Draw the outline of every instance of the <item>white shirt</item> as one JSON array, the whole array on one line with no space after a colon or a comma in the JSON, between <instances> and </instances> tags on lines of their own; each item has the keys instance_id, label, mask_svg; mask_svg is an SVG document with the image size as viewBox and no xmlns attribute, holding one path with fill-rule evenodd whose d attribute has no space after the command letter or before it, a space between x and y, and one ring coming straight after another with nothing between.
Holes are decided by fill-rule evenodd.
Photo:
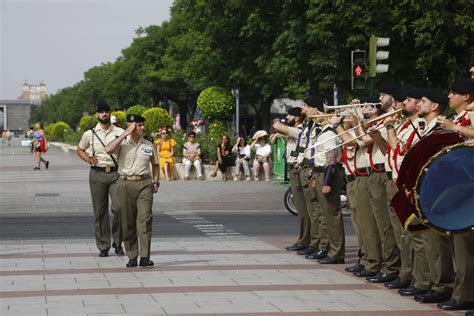
<instances>
[{"instance_id":1,"label":"white shirt","mask_svg":"<svg viewBox=\"0 0 474 316\"><path fill-rule=\"evenodd\" d=\"M268 144L264 144L266 145L262 146L258 143L256 144L255 145L256 155L261 156L268 156L271 152L271 146Z\"/></svg>"}]
</instances>

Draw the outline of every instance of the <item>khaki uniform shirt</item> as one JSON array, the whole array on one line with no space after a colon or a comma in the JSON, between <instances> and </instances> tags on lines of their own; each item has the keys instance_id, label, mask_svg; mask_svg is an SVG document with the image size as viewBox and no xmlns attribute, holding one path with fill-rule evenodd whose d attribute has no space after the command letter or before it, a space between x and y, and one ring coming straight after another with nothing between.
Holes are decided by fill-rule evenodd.
<instances>
[{"instance_id":1,"label":"khaki uniform shirt","mask_svg":"<svg viewBox=\"0 0 474 316\"><path fill-rule=\"evenodd\" d=\"M302 124L301 124L296 127L288 127L289 131L289 135L286 141L286 160L288 164L292 164L297 163L298 159L298 157L292 156L291 153L296 149L297 145L298 136L302 130Z\"/></svg>"},{"instance_id":2,"label":"khaki uniform shirt","mask_svg":"<svg viewBox=\"0 0 474 316\"><path fill-rule=\"evenodd\" d=\"M150 163L156 165L159 163L153 143L142 137L139 139L138 144L134 142L130 135L123 140L120 146L120 150L118 151L119 159L119 164L118 173L123 176L144 175L150 175Z\"/></svg>"},{"instance_id":3,"label":"khaki uniform shirt","mask_svg":"<svg viewBox=\"0 0 474 316\"><path fill-rule=\"evenodd\" d=\"M307 122L303 125L303 129L299 134L297 140L297 146L307 148L313 145L315 140L316 140L316 135L318 135L320 131L320 127L316 124L312 124L311 128L309 128L309 122ZM304 161L305 157L303 153L299 153L297 160L298 163L302 163Z\"/></svg>"},{"instance_id":4,"label":"khaki uniform shirt","mask_svg":"<svg viewBox=\"0 0 474 316\"><path fill-rule=\"evenodd\" d=\"M340 162L341 152L340 147L336 149L338 139L335 132L327 124L322 130L315 139L312 143L322 143L315 148L315 153L318 154L314 159L314 165L317 166L322 167L334 164Z\"/></svg>"},{"instance_id":5,"label":"khaki uniform shirt","mask_svg":"<svg viewBox=\"0 0 474 316\"><path fill-rule=\"evenodd\" d=\"M115 125L111 124L108 130L103 130L99 122L94 128L95 133L96 132L97 136L90 130L85 131L78 145L79 149L86 151L90 155L95 156L97 160L97 167L116 167L110 155L106 153L105 148L100 141L101 139L105 146L106 146L124 132L122 128L114 126ZM117 154L112 154L116 160L117 162ZM98 136L100 139L99 141Z\"/></svg>"}]
</instances>

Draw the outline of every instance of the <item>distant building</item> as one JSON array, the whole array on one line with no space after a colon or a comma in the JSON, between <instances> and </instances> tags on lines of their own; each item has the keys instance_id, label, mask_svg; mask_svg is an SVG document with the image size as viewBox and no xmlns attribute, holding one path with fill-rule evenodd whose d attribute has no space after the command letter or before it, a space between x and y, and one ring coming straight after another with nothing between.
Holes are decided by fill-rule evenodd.
<instances>
[{"instance_id":1,"label":"distant building","mask_svg":"<svg viewBox=\"0 0 474 316\"><path fill-rule=\"evenodd\" d=\"M24 131L28 126L32 108L36 104L30 100L0 100L0 131L5 130L15 131L17 132Z\"/></svg>"},{"instance_id":2,"label":"distant building","mask_svg":"<svg viewBox=\"0 0 474 316\"><path fill-rule=\"evenodd\" d=\"M36 104L40 104L40 103L48 98L46 88L46 86L42 80L39 85L32 85L28 84L25 80L25 82L22 87L22 93L20 97L17 99L22 100L29 100Z\"/></svg>"}]
</instances>

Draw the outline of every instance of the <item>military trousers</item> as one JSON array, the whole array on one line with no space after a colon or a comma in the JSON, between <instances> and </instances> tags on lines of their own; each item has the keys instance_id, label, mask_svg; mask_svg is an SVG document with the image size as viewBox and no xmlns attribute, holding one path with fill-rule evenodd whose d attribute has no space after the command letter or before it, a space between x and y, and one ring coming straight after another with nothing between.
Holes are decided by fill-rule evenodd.
<instances>
[{"instance_id":1,"label":"military trousers","mask_svg":"<svg viewBox=\"0 0 474 316\"><path fill-rule=\"evenodd\" d=\"M311 242L311 222L303 189L301 182L299 178L299 173L293 168L288 171L288 175L291 189L293 196L293 201L298 213L299 231L299 236L296 242L299 245L305 246L309 246Z\"/></svg>"},{"instance_id":2,"label":"military trousers","mask_svg":"<svg viewBox=\"0 0 474 316\"><path fill-rule=\"evenodd\" d=\"M324 172L316 172L314 176L314 185L311 186L315 189L315 191L320 208L322 217L326 223L329 246L326 250L328 251L328 257L335 259L344 259L345 253L345 234L340 200L340 196L342 185L342 175L341 171L338 167L332 176L330 185L332 191L328 194L323 194L322 189L325 183L325 179Z\"/></svg>"},{"instance_id":3,"label":"military trousers","mask_svg":"<svg viewBox=\"0 0 474 316\"><path fill-rule=\"evenodd\" d=\"M399 276L401 280L406 281L412 281L412 276L413 250L411 244L411 236L409 232L405 231L394 209L390 205L391 200L398 190L393 180L387 180L386 190L387 194L387 206L390 220L393 231L394 238L399 251L400 259L400 265Z\"/></svg>"},{"instance_id":4,"label":"military trousers","mask_svg":"<svg viewBox=\"0 0 474 316\"><path fill-rule=\"evenodd\" d=\"M351 212L351 217L354 230L356 235L358 239L358 245L360 257L359 259L361 264L365 267L367 263L366 261L365 254L364 244L362 236L362 230L361 232L362 227L361 225L357 207L357 191L356 184L355 180L354 180L347 183L346 188L347 196L349 204L349 208Z\"/></svg>"},{"instance_id":5,"label":"military trousers","mask_svg":"<svg viewBox=\"0 0 474 316\"><path fill-rule=\"evenodd\" d=\"M379 173L374 172L367 177L367 185L371 207L376 223L381 240L382 254L382 263L381 272L387 274L398 274L400 267L400 253L395 240L395 236L391 224L387 200L387 194L386 190L388 179L385 172Z\"/></svg>"},{"instance_id":6,"label":"military trousers","mask_svg":"<svg viewBox=\"0 0 474 316\"><path fill-rule=\"evenodd\" d=\"M474 302L474 231L469 231L467 232L453 235L454 251L454 256L456 268L456 275L453 296L454 299L463 301Z\"/></svg>"},{"instance_id":7,"label":"military trousers","mask_svg":"<svg viewBox=\"0 0 474 316\"><path fill-rule=\"evenodd\" d=\"M426 290L430 290L431 280L430 269L428 265L427 255L425 247L423 240L425 238L423 237L424 231L416 231L414 232L410 232L411 245L413 250L412 276L412 285L419 289Z\"/></svg>"},{"instance_id":8,"label":"military trousers","mask_svg":"<svg viewBox=\"0 0 474 316\"><path fill-rule=\"evenodd\" d=\"M325 220L321 215L321 212L319 204L317 200L317 196L314 187L310 185L310 173L311 167L306 166L301 169L299 173L300 181L303 188L303 192L305 199L309 215L311 224L311 239L310 246L313 248L325 251L327 251L329 246L327 226Z\"/></svg>"},{"instance_id":9,"label":"military trousers","mask_svg":"<svg viewBox=\"0 0 474 316\"><path fill-rule=\"evenodd\" d=\"M431 289L436 292L451 295L454 283L454 269L452 257L452 248L453 242L451 236L445 236L431 229L430 229L423 232L423 240L427 258L427 262L430 272L430 277Z\"/></svg>"},{"instance_id":10,"label":"military trousers","mask_svg":"<svg viewBox=\"0 0 474 316\"><path fill-rule=\"evenodd\" d=\"M97 248L101 251L104 250L109 250L111 247L111 232L109 216L109 196L111 203L111 211L113 215L112 224L112 234L113 242L117 244L121 244L123 237L121 219L121 215L118 207L117 192L117 186L118 172L107 172L90 168L89 183L95 220L95 236Z\"/></svg>"},{"instance_id":11,"label":"military trousers","mask_svg":"<svg viewBox=\"0 0 474 316\"><path fill-rule=\"evenodd\" d=\"M381 240L375 217L373 213L369 196L368 177L356 177L354 184L356 192L357 214L358 214L360 230L365 252L364 255L365 269L371 272L378 272L382 266L382 253Z\"/></svg>"},{"instance_id":12,"label":"military trousers","mask_svg":"<svg viewBox=\"0 0 474 316\"><path fill-rule=\"evenodd\" d=\"M137 258L139 253L141 257L150 257L150 252L152 229L152 222L153 218L152 209L153 200L152 185L150 178L136 181L129 181L120 178L118 181L117 193L119 198L119 203L122 216L123 234L123 240L127 255L130 259Z\"/></svg>"}]
</instances>

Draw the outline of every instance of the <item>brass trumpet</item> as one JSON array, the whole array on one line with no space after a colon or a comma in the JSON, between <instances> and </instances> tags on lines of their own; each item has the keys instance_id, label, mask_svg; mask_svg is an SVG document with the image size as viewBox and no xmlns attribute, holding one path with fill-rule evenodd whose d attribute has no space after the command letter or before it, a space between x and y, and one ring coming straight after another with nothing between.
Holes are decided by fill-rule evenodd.
<instances>
[{"instance_id":1,"label":"brass trumpet","mask_svg":"<svg viewBox=\"0 0 474 316\"><path fill-rule=\"evenodd\" d=\"M374 106L381 105L381 103L356 103L358 104L354 104L336 105L328 105L324 104L324 112L328 112L330 110L346 109L351 108L358 107L356 108L363 107L370 105Z\"/></svg>"},{"instance_id":2,"label":"brass trumpet","mask_svg":"<svg viewBox=\"0 0 474 316\"><path fill-rule=\"evenodd\" d=\"M397 110L393 111L368 120L361 120L358 125L341 133L320 142L317 142L304 150L304 157L308 159L312 159L316 157L327 153L335 149L343 146L355 140L363 137L369 134L368 128L384 120L388 117L393 116L399 116L403 110L402 108ZM311 156L311 151L317 147L322 145L327 142L339 137L344 134L349 133L358 129L359 128L363 129L363 134L355 137L351 140L346 142L343 142L331 148L321 152L316 153ZM369 132L377 131L380 130L386 126L381 126Z\"/></svg>"}]
</instances>

